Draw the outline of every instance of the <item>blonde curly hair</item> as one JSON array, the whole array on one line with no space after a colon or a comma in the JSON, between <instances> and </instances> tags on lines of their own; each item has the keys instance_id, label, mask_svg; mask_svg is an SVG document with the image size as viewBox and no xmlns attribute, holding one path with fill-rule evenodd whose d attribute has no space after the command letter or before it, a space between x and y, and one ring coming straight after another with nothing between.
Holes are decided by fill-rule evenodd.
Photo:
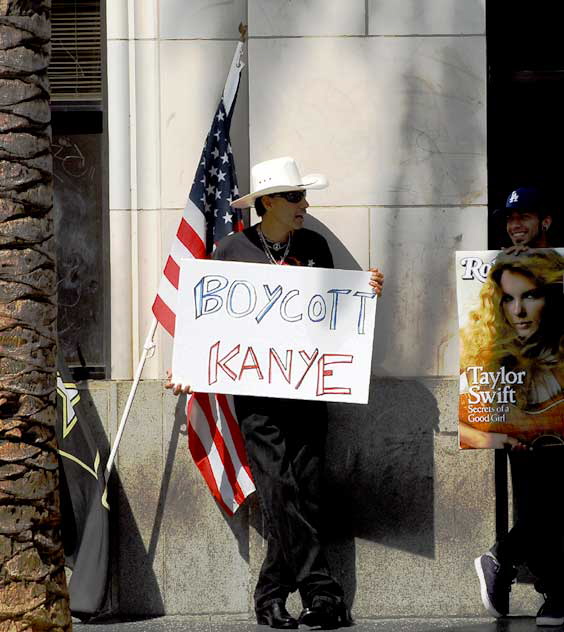
<instances>
[{"instance_id":1,"label":"blonde curly hair","mask_svg":"<svg viewBox=\"0 0 564 632\"><path fill-rule=\"evenodd\" d=\"M564 295L563 291L564 257L553 250L530 250L516 255L500 254L495 260L480 293L478 308L470 312L468 324L461 330L461 366L465 368L471 366L483 366L485 371L497 371L503 366L510 370L526 370L529 376L531 368L550 366L564 362ZM545 303L538 331L525 340L519 338L518 334L506 319L502 305L503 291L501 287L501 275L507 270L525 276L544 292Z\"/></svg>"}]
</instances>

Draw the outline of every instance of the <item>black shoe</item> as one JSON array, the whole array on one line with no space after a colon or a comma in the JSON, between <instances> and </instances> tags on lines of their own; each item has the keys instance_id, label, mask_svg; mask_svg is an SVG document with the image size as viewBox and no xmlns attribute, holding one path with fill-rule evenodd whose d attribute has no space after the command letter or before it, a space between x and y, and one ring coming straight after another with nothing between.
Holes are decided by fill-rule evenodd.
<instances>
[{"instance_id":1,"label":"black shoe","mask_svg":"<svg viewBox=\"0 0 564 632\"><path fill-rule=\"evenodd\" d=\"M259 608L256 609L256 613L257 623L260 625L268 625L273 628L280 629L298 629L298 621L289 614L282 599L276 599Z\"/></svg>"},{"instance_id":2,"label":"black shoe","mask_svg":"<svg viewBox=\"0 0 564 632\"><path fill-rule=\"evenodd\" d=\"M304 608L298 619L299 623L311 627L327 630L335 629L341 627L350 627L353 623L352 617L345 603L342 600L319 595L312 598L311 606Z\"/></svg>"},{"instance_id":3,"label":"black shoe","mask_svg":"<svg viewBox=\"0 0 564 632\"><path fill-rule=\"evenodd\" d=\"M545 602L539 610L536 617L536 624L539 626L559 626L564 624L564 600L559 596L548 594L545 599Z\"/></svg>"},{"instance_id":4,"label":"black shoe","mask_svg":"<svg viewBox=\"0 0 564 632\"><path fill-rule=\"evenodd\" d=\"M511 586L516 576L516 570L513 566L506 567L501 565L492 553L488 552L475 559L474 563L476 571L479 577L482 601L484 606L490 614L497 618L509 614L509 594L511 590Z\"/></svg>"}]
</instances>

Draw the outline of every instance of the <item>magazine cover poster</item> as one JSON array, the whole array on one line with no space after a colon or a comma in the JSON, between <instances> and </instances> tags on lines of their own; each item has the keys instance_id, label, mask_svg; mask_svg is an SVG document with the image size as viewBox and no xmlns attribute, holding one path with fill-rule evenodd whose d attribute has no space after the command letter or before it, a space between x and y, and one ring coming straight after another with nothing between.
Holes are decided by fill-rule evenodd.
<instances>
[{"instance_id":1,"label":"magazine cover poster","mask_svg":"<svg viewBox=\"0 0 564 632\"><path fill-rule=\"evenodd\" d=\"M459 445L463 449L543 446L564 444L564 248L499 251L465 251L456 253L457 292L460 344Z\"/></svg>"}]
</instances>

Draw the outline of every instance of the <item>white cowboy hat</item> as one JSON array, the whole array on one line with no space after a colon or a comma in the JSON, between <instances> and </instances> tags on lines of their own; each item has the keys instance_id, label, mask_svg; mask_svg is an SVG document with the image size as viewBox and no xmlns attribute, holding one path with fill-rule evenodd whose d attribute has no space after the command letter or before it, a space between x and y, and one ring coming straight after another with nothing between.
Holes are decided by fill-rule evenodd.
<instances>
[{"instance_id":1,"label":"white cowboy hat","mask_svg":"<svg viewBox=\"0 0 564 632\"><path fill-rule=\"evenodd\" d=\"M327 178L321 174L309 174L301 177L295 161L292 157L282 157L255 164L251 171L251 186L252 192L232 202L231 206L235 208L245 208L253 205L256 198L273 193L296 190L315 189L322 189L328 186Z\"/></svg>"}]
</instances>

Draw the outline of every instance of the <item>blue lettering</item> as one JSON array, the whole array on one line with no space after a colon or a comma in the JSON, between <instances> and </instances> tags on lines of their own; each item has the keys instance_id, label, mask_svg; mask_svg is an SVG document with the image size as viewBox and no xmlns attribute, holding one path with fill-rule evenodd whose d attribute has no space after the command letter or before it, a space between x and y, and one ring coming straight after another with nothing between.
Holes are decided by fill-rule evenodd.
<instances>
[{"instance_id":1,"label":"blue lettering","mask_svg":"<svg viewBox=\"0 0 564 632\"><path fill-rule=\"evenodd\" d=\"M279 284L272 292L268 285L264 284L263 287L267 296L268 301L264 308L259 312L255 318L258 323L262 322L261 321L275 304L282 294L282 288Z\"/></svg>"},{"instance_id":2,"label":"blue lettering","mask_svg":"<svg viewBox=\"0 0 564 632\"><path fill-rule=\"evenodd\" d=\"M194 288L194 298L196 319L202 316L214 313L220 310L223 305L223 299L218 294L229 284L225 277L217 275L206 275L198 282Z\"/></svg>"},{"instance_id":3,"label":"blue lettering","mask_svg":"<svg viewBox=\"0 0 564 632\"><path fill-rule=\"evenodd\" d=\"M330 329L332 330L336 329L337 318L339 295L341 294L345 295L350 293L352 291L349 289L332 289L327 291L329 294L333 294L333 299L331 311L330 324Z\"/></svg>"},{"instance_id":4,"label":"blue lettering","mask_svg":"<svg viewBox=\"0 0 564 632\"><path fill-rule=\"evenodd\" d=\"M247 281L237 280L230 285L227 300L227 313L235 318L241 318L247 315L253 311L256 305L257 298L256 295L256 291L253 285ZM248 305L241 311L236 311L234 305L235 302L234 297L236 290L240 287L245 289L247 293L246 300Z\"/></svg>"},{"instance_id":5,"label":"blue lettering","mask_svg":"<svg viewBox=\"0 0 564 632\"><path fill-rule=\"evenodd\" d=\"M312 322L319 322L325 319L327 310L326 303L321 295L318 294L311 297L308 306L308 316Z\"/></svg>"},{"instance_id":6,"label":"blue lettering","mask_svg":"<svg viewBox=\"0 0 564 632\"><path fill-rule=\"evenodd\" d=\"M288 292L282 301L280 307L280 314L283 319L289 322L296 322L302 320L302 314L297 314L293 316L288 315L287 310L287 305L290 300L294 297L300 294L299 290L294 289Z\"/></svg>"},{"instance_id":7,"label":"blue lettering","mask_svg":"<svg viewBox=\"0 0 564 632\"><path fill-rule=\"evenodd\" d=\"M361 300L358 319L357 328L357 333L361 335L365 334L365 310L366 299L374 299L376 295L372 292L361 292L357 291L353 296L359 296Z\"/></svg>"}]
</instances>

